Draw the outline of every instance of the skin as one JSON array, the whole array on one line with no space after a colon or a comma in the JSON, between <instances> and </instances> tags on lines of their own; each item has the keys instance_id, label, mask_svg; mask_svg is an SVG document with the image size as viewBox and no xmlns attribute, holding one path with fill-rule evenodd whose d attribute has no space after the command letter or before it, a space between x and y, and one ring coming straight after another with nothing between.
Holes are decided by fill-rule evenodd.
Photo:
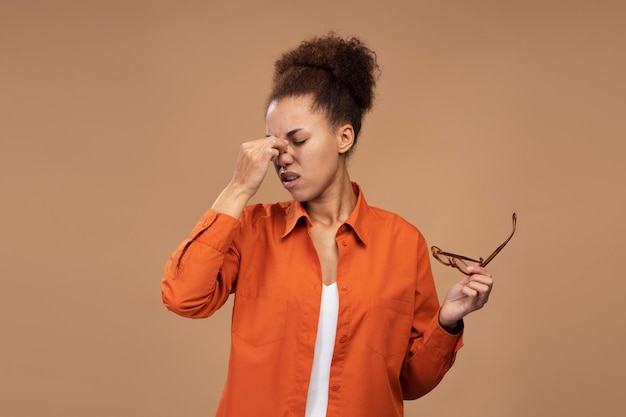
<instances>
[{"instance_id":1,"label":"skin","mask_svg":"<svg viewBox=\"0 0 626 417\"><path fill-rule=\"evenodd\" d=\"M337 249L335 238L336 232L349 216L357 202L346 165L347 152L354 144L354 130L350 124L331 125L324 112L312 108L311 96L294 96L270 103L266 116L266 137L242 143L234 175L230 182L218 197L212 207L216 211L238 218L251 197L257 192L272 164L281 181L293 199L302 202L312 222L311 236L318 253L322 269L322 280L327 285L336 281ZM468 314L483 307L488 300L493 284L492 275L478 264L467 268L473 275L466 276L449 290L442 304L439 314L439 321L442 327L451 332L455 330L460 320Z\"/></svg>"}]
</instances>

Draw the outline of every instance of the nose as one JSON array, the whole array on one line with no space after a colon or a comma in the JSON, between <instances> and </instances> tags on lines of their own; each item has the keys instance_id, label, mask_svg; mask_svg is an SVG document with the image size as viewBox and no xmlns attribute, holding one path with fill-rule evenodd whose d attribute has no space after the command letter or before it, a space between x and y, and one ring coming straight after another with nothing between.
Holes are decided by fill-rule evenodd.
<instances>
[{"instance_id":1,"label":"nose","mask_svg":"<svg viewBox=\"0 0 626 417\"><path fill-rule=\"evenodd\" d=\"M285 167L293 163L293 157L290 152L288 146L286 146L283 151L281 151L276 159L276 162L277 166L281 167Z\"/></svg>"}]
</instances>

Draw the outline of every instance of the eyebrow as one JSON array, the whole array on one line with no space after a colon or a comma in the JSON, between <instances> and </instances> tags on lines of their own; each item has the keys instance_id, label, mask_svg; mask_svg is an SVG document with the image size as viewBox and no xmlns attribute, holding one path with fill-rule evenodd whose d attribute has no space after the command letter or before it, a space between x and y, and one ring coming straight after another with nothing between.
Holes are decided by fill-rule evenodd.
<instances>
[{"instance_id":1,"label":"eyebrow","mask_svg":"<svg viewBox=\"0 0 626 417\"><path fill-rule=\"evenodd\" d=\"M293 129L288 132L287 132L286 136L289 137L290 137L302 130L304 129L302 128L295 128L297 129ZM270 134L266 134L266 138L267 137L273 136Z\"/></svg>"},{"instance_id":2,"label":"eyebrow","mask_svg":"<svg viewBox=\"0 0 626 417\"><path fill-rule=\"evenodd\" d=\"M292 130L288 132L287 132L286 136L288 137L292 136L302 130L304 129L302 128L297 128Z\"/></svg>"}]
</instances>

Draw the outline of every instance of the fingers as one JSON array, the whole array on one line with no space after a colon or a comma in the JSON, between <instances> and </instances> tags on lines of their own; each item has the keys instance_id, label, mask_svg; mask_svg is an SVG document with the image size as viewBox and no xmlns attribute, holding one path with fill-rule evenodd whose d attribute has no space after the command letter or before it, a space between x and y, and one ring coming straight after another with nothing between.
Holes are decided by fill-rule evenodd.
<instances>
[{"instance_id":1,"label":"fingers","mask_svg":"<svg viewBox=\"0 0 626 417\"><path fill-rule=\"evenodd\" d=\"M488 301L493 285L494 281L491 276L490 272L476 264L476 265L468 267L468 271L472 274L468 277L462 290L465 295L472 298L476 298L476 302L480 309Z\"/></svg>"},{"instance_id":2,"label":"fingers","mask_svg":"<svg viewBox=\"0 0 626 417\"><path fill-rule=\"evenodd\" d=\"M440 323L455 323L459 320L472 312L482 308L488 301L493 285L493 279L490 272L476 264L467 268L471 275L464 276L464 278L452 287L447 294L440 310Z\"/></svg>"},{"instance_id":3,"label":"fingers","mask_svg":"<svg viewBox=\"0 0 626 417\"><path fill-rule=\"evenodd\" d=\"M480 264L476 263L476 264L469 266L468 265L467 271L473 274L478 274L483 275L489 277L491 277L491 273L487 270L480 266Z\"/></svg>"},{"instance_id":4,"label":"fingers","mask_svg":"<svg viewBox=\"0 0 626 417\"><path fill-rule=\"evenodd\" d=\"M242 148L245 159L252 161L259 160L263 162L267 162L270 160L274 160L279 154L287 151L288 140L277 138L273 136L268 137L259 139L243 143Z\"/></svg>"},{"instance_id":5,"label":"fingers","mask_svg":"<svg viewBox=\"0 0 626 417\"><path fill-rule=\"evenodd\" d=\"M279 156L281 152L286 152L288 141L284 139L280 139L272 136L266 137L246 142L241 145L235 173L232 182L243 189L243 192L247 195L254 195L260 186L268 169L270 162L275 160Z\"/></svg>"},{"instance_id":6,"label":"fingers","mask_svg":"<svg viewBox=\"0 0 626 417\"><path fill-rule=\"evenodd\" d=\"M262 140L264 145L267 146L267 150L271 155L271 160L273 161L282 153L287 152L288 140L275 137L276 136L269 136L260 140Z\"/></svg>"},{"instance_id":7,"label":"fingers","mask_svg":"<svg viewBox=\"0 0 626 417\"><path fill-rule=\"evenodd\" d=\"M265 164L268 162L273 161L282 153L287 151L288 140L277 138L273 136L268 137L255 140L242 144L242 148L244 151L243 159L247 160L247 164L255 166L260 163L259 167L266 168Z\"/></svg>"}]
</instances>

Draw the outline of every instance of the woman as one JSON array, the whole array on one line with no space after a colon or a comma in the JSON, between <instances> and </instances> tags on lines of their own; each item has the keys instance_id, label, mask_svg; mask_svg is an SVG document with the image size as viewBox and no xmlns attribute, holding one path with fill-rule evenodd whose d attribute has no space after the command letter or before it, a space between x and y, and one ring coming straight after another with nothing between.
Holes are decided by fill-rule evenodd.
<instances>
[{"instance_id":1,"label":"woman","mask_svg":"<svg viewBox=\"0 0 626 417\"><path fill-rule=\"evenodd\" d=\"M434 389L454 362L456 352L462 345L463 316L485 305L493 284L489 273L477 265L470 268L471 274L451 289L440 308L424 239L417 229L397 215L368 205L358 184L351 181L346 162L356 145L363 116L372 106L377 67L375 54L356 38L346 39L331 34L304 42L276 62L273 88L269 97L266 116L266 137L242 144L233 178L168 262L162 284L163 301L170 310L190 318L208 317L224 304L231 293L235 293L228 377L216 415L232 417L267 416L307 416L386 417L403 415L403 399L415 399ZM271 164L292 199L288 202L248 205L249 199L257 192Z\"/></svg>"}]
</instances>

